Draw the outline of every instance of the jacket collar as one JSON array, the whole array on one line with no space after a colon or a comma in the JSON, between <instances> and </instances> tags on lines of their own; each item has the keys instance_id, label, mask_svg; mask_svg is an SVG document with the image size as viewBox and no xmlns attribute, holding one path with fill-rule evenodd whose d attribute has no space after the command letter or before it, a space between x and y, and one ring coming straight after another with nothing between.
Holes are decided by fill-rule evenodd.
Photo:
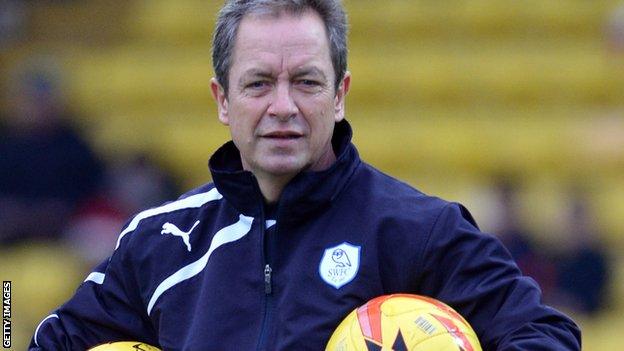
<instances>
[{"instance_id":1,"label":"jacket collar","mask_svg":"<svg viewBox=\"0 0 624 351\"><path fill-rule=\"evenodd\" d=\"M282 193L278 205L278 211L277 215L281 221L288 220L298 220L304 216L328 206L339 194L348 182L360 162L358 153L351 141L352 135L352 129L347 121L343 120L335 125L334 134L332 138L332 144L337 156L336 162L326 170L318 172L301 172L289 182ZM251 172L243 170L239 151L231 140L216 151L209 160L209 166L216 188L232 206L245 215L256 217L260 216L264 205L264 201L255 177Z\"/></svg>"}]
</instances>

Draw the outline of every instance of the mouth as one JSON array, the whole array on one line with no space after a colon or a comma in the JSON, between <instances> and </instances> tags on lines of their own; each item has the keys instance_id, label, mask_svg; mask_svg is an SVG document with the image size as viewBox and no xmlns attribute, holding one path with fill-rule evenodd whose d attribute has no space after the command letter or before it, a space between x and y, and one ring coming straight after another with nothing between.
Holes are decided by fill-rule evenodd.
<instances>
[{"instance_id":1,"label":"mouth","mask_svg":"<svg viewBox=\"0 0 624 351\"><path fill-rule=\"evenodd\" d=\"M280 140L292 140L297 139L303 137L303 134L293 131L275 131L273 132L267 133L262 135L263 138L273 139Z\"/></svg>"}]
</instances>

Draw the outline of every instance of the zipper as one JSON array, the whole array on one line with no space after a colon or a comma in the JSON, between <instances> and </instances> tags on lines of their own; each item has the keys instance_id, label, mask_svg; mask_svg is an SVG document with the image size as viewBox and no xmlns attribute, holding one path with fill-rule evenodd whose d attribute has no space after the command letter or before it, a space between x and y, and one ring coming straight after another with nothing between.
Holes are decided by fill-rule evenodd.
<instances>
[{"instance_id":1,"label":"zipper","mask_svg":"<svg viewBox=\"0 0 624 351\"><path fill-rule=\"evenodd\" d=\"M261 332L257 348L258 351L263 351L267 349L268 343L268 337L270 326L272 323L274 311L274 299L269 293L265 300L265 308L264 315Z\"/></svg>"},{"instance_id":2,"label":"zipper","mask_svg":"<svg viewBox=\"0 0 624 351\"><path fill-rule=\"evenodd\" d=\"M274 305L274 299L272 285L272 274L273 270L270 264L269 256L270 249L265 251L265 264L263 272L264 280L264 300L265 304L264 313L260 336L258 341L257 350L259 351L266 350L267 348L268 335L271 329L273 323ZM266 228L264 232L265 237L264 242L264 246L267 246L267 241L272 240L267 238Z\"/></svg>"},{"instance_id":3,"label":"zipper","mask_svg":"<svg viewBox=\"0 0 624 351\"><path fill-rule=\"evenodd\" d=\"M262 251L264 267L263 269L264 293L264 309L262 322L257 346L256 350L261 351L266 350L268 346L268 338L269 334L272 329L274 310L274 298L272 284L272 277L273 269L271 266L271 256L274 250L273 246L276 232L276 228L272 229L271 235L268 235L268 231L266 227L266 217L264 205L261 212L262 240ZM258 194L261 194L259 187L256 180L256 190Z\"/></svg>"},{"instance_id":4,"label":"zipper","mask_svg":"<svg viewBox=\"0 0 624 351\"><path fill-rule=\"evenodd\" d=\"M265 266L264 272L265 292L266 295L270 295L272 291L271 281L271 277L272 269L268 263Z\"/></svg>"}]
</instances>

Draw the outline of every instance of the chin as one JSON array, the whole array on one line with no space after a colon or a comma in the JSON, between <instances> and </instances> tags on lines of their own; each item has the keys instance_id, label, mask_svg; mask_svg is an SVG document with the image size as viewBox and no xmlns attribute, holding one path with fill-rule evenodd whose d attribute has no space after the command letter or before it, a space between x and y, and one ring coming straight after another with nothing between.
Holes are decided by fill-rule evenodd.
<instances>
[{"instance_id":1,"label":"chin","mask_svg":"<svg viewBox=\"0 0 624 351\"><path fill-rule=\"evenodd\" d=\"M281 161L263 165L265 167L261 167L266 173L277 176L282 176L295 175L309 167L306 163L302 162L293 161L287 162L283 162L286 160L279 160Z\"/></svg>"},{"instance_id":2,"label":"chin","mask_svg":"<svg viewBox=\"0 0 624 351\"><path fill-rule=\"evenodd\" d=\"M268 173L272 175L280 177L283 176L288 176L292 175L293 176L301 172L304 168L302 167L296 167L285 166L281 167L274 167L267 169L265 169L266 173Z\"/></svg>"}]
</instances>

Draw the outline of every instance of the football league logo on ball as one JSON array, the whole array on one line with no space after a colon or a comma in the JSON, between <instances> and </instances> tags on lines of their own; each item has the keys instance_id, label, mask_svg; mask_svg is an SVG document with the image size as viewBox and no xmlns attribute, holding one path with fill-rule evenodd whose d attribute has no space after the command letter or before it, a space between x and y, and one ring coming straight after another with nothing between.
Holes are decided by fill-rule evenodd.
<instances>
[{"instance_id":1,"label":"football league logo on ball","mask_svg":"<svg viewBox=\"0 0 624 351\"><path fill-rule=\"evenodd\" d=\"M354 279L359 269L360 261L360 255L361 247L345 242L339 245L329 248L325 250L319 266L319 273L322 279L328 284L338 289Z\"/></svg>"}]
</instances>

